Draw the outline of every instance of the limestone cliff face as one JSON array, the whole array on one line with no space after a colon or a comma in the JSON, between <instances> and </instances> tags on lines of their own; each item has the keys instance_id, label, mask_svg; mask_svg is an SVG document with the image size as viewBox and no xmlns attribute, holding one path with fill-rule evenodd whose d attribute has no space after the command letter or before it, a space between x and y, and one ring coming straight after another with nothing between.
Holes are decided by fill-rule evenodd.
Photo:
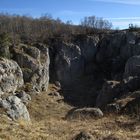
<instances>
[{"instance_id":1,"label":"limestone cliff face","mask_svg":"<svg viewBox=\"0 0 140 140\"><path fill-rule=\"evenodd\" d=\"M14 58L13 59L18 63L21 68L23 72L23 75L25 83L30 83L32 86L33 90L38 92L43 91L47 91L48 87L49 77L49 65L50 61L48 51L48 49L44 46L40 44L36 44L36 46L29 46L22 44L20 44L14 48L13 54Z\"/></svg>"},{"instance_id":2,"label":"limestone cliff face","mask_svg":"<svg viewBox=\"0 0 140 140\"><path fill-rule=\"evenodd\" d=\"M15 92L18 88L22 87L24 83L23 79L23 75L21 69L18 64L14 61L3 58L0 58L0 95L6 93L11 93L11 94Z\"/></svg>"},{"instance_id":3,"label":"limestone cliff face","mask_svg":"<svg viewBox=\"0 0 140 140\"><path fill-rule=\"evenodd\" d=\"M115 77L120 80L122 77L123 79L123 75L125 64L129 58L135 55L140 55L140 45L139 41L140 33L136 32L120 31L121 32L109 34L102 38L99 43L98 46L98 50L96 56L96 61L101 68L104 69L106 75L109 75L109 78L112 79Z\"/></svg>"},{"instance_id":4,"label":"limestone cliff face","mask_svg":"<svg viewBox=\"0 0 140 140\"><path fill-rule=\"evenodd\" d=\"M101 35L100 34L88 35L76 35L72 37L71 41L65 41L63 38L51 40L48 49L45 45L39 44L34 44L30 46L29 45L21 44L13 47L11 53L12 58L14 61L1 58L0 63L0 73L1 79L0 92L15 92L17 88L23 85L23 80L25 84L30 84L33 92L47 91L49 81L49 77L51 77L51 81L59 81L61 86L64 98L66 101L71 100L76 105L91 106L103 106L111 102L116 98L120 98L124 93L132 92L139 89L139 85L137 83L140 79L139 59L140 55L140 33L133 31L121 31L115 32L111 31L113 32L108 32Z\"/></svg>"},{"instance_id":5,"label":"limestone cliff face","mask_svg":"<svg viewBox=\"0 0 140 140\"><path fill-rule=\"evenodd\" d=\"M81 55L81 51L79 47L80 46L75 45L71 43L63 43L59 45L57 49L57 53L55 59L55 63L54 65L55 67L58 80L64 84L70 84L80 76L83 74L84 67L84 63L83 59Z\"/></svg>"},{"instance_id":6,"label":"limestone cliff face","mask_svg":"<svg viewBox=\"0 0 140 140\"><path fill-rule=\"evenodd\" d=\"M65 87L66 83L68 85L70 93L65 95L65 90L64 93L65 99L72 100L76 105L79 101L79 104L83 102L83 100L88 103L84 105L89 105L89 103L95 106L95 102L101 102L101 104L110 102L117 97L120 97L120 91L123 95L123 91L127 92L137 90L138 87L135 83L137 78L131 81L133 86L128 88L129 84L122 84L125 78L129 78L129 76L139 76L140 72L139 66L140 44L140 33L136 31L120 31L116 32L112 32L104 33L101 35L97 34L91 35L80 35L74 36L72 40L68 42L62 41L63 39L58 42L54 40L50 45L51 66L51 70L50 77L53 69L54 75L54 81L59 81ZM117 85L117 90L113 96L114 88L110 88L109 91L104 92L103 88L104 82L108 83L108 81L112 81L115 83L119 83L119 89ZM101 101L101 96L102 98L103 101Z\"/></svg>"},{"instance_id":7,"label":"limestone cliff face","mask_svg":"<svg viewBox=\"0 0 140 140\"><path fill-rule=\"evenodd\" d=\"M86 70L90 67L90 68L92 67L91 64L95 59L96 54L97 50L97 45L99 40L98 36L87 36L83 35L85 36L79 36L75 37L74 41L73 41L69 43L61 41L59 42L53 42L52 47L50 48L52 53L49 54L53 57L51 57L51 62L53 62L53 64L52 68L56 76L55 79L65 84L70 84L79 79L79 77L83 76ZM90 69L89 71L91 71Z\"/></svg>"}]
</instances>

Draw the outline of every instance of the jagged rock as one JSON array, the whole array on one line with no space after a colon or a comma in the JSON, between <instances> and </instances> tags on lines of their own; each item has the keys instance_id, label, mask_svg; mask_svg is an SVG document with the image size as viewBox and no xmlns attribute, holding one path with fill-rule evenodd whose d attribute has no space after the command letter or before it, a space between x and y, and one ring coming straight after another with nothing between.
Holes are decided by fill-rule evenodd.
<instances>
[{"instance_id":1,"label":"jagged rock","mask_svg":"<svg viewBox=\"0 0 140 140\"><path fill-rule=\"evenodd\" d=\"M95 140L95 138L90 134L84 131L82 133L81 131L78 135L77 134L73 140Z\"/></svg>"},{"instance_id":2,"label":"jagged rock","mask_svg":"<svg viewBox=\"0 0 140 140\"><path fill-rule=\"evenodd\" d=\"M9 93L14 93L18 88L22 87L24 82L23 81L23 75L21 70L18 64L14 61L3 58L0 58L0 94Z\"/></svg>"},{"instance_id":3,"label":"jagged rock","mask_svg":"<svg viewBox=\"0 0 140 140\"><path fill-rule=\"evenodd\" d=\"M22 102L21 99L20 99L16 96L10 96L5 99L7 100L0 100L0 106L7 110L7 112L8 116L14 120L20 119L24 119L25 120L30 121L30 118L29 113L26 107Z\"/></svg>"},{"instance_id":4,"label":"jagged rock","mask_svg":"<svg viewBox=\"0 0 140 140\"><path fill-rule=\"evenodd\" d=\"M24 91L18 91L17 93L16 91L16 96L21 99L21 100L24 104L28 104L29 101L31 101L31 96Z\"/></svg>"},{"instance_id":5,"label":"jagged rock","mask_svg":"<svg viewBox=\"0 0 140 140\"><path fill-rule=\"evenodd\" d=\"M52 92L51 92L47 95L54 97L61 97L60 93L56 91Z\"/></svg>"},{"instance_id":6,"label":"jagged rock","mask_svg":"<svg viewBox=\"0 0 140 140\"><path fill-rule=\"evenodd\" d=\"M108 81L104 84L102 89L96 100L96 106L101 108L103 109L107 108L107 110L117 110L114 112L118 112L120 110L120 106L117 104L115 103L114 105L114 102L121 98L125 95L126 95L126 98L128 96L130 92L133 92L139 89L140 89L140 84L139 86L140 81L140 77L129 77L120 82L116 81Z\"/></svg>"},{"instance_id":7,"label":"jagged rock","mask_svg":"<svg viewBox=\"0 0 140 140\"><path fill-rule=\"evenodd\" d=\"M79 47L77 45L65 43L58 44L61 46L58 46L57 51L57 53L55 59L55 65L54 65L56 72L58 80L58 82L59 80L61 84L62 83L66 85L72 83L75 79L79 78L80 74L81 76L83 72L83 68L84 64L83 60L81 56L81 51Z\"/></svg>"},{"instance_id":8,"label":"jagged rock","mask_svg":"<svg viewBox=\"0 0 140 140\"><path fill-rule=\"evenodd\" d=\"M124 77L135 76L140 76L140 56L134 56L130 58L129 58L125 66L125 70Z\"/></svg>"},{"instance_id":9,"label":"jagged rock","mask_svg":"<svg viewBox=\"0 0 140 140\"><path fill-rule=\"evenodd\" d=\"M121 31L118 33L104 35L106 36L102 38L99 43L98 51L96 57L97 62L102 63L103 63L112 59L115 59L116 57L120 57L123 64L129 58L135 55L136 55L140 54L140 46L138 41L139 39L139 37L136 32L131 32Z\"/></svg>"},{"instance_id":10,"label":"jagged rock","mask_svg":"<svg viewBox=\"0 0 140 140\"><path fill-rule=\"evenodd\" d=\"M108 78L109 79L114 79L115 76L116 78L116 79L120 80L123 78L123 74L124 68L126 63L129 58L135 55L140 55L140 49L139 36L136 32L130 32L122 31L118 33L109 34L105 35L99 42L98 45L98 49L96 55L96 61L100 69L102 69L103 74L104 72L104 77Z\"/></svg>"},{"instance_id":11,"label":"jagged rock","mask_svg":"<svg viewBox=\"0 0 140 140\"><path fill-rule=\"evenodd\" d=\"M140 105L140 101L139 103L140 99L140 95L139 97L135 98L132 100L128 101L126 105L121 109L121 113L125 114L123 113L125 113L129 115L136 115L134 116L139 117Z\"/></svg>"},{"instance_id":12,"label":"jagged rock","mask_svg":"<svg viewBox=\"0 0 140 140\"><path fill-rule=\"evenodd\" d=\"M112 35L108 34L110 35L104 35L106 36L102 38L99 43L98 51L96 57L97 62L99 63L103 63L107 61L109 62L110 60L119 56L120 54L120 49L122 45L125 40L125 32L119 32L121 33L112 34L114 35L110 34Z\"/></svg>"},{"instance_id":13,"label":"jagged rock","mask_svg":"<svg viewBox=\"0 0 140 140\"><path fill-rule=\"evenodd\" d=\"M130 77L127 78L123 80L122 85L121 83L121 87L122 87L124 92L129 93L127 92L132 92L138 90L140 87L139 82L140 84L140 77L135 76L135 77L130 76Z\"/></svg>"},{"instance_id":14,"label":"jagged rock","mask_svg":"<svg viewBox=\"0 0 140 140\"><path fill-rule=\"evenodd\" d=\"M139 55L140 53L140 46L138 42L139 38L139 37L136 32L127 32L125 38L126 38L124 43L123 43L121 48L120 51L120 57L121 55L122 59L126 59L126 60L135 55Z\"/></svg>"},{"instance_id":15,"label":"jagged rock","mask_svg":"<svg viewBox=\"0 0 140 140\"><path fill-rule=\"evenodd\" d=\"M25 83L30 83L32 86L34 91L40 92L41 91L46 91L48 89L49 75L49 65L50 61L49 59L48 48L40 44L34 44L37 46L28 46L21 44L18 46L14 47L13 52L14 56L13 58L19 65L22 68L23 74L24 79Z\"/></svg>"},{"instance_id":16,"label":"jagged rock","mask_svg":"<svg viewBox=\"0 0 140 140\"><path fill-rule=\"evenodd\" d=\"M83 56L85 63L87 63L92 62L95 58L97 51L97 45L99 41L99 37L97 36L89 36L85 35L87 36L83 35L84 36L80 35L82 36L79 35L77 38L76 43L80 47L81 51L81 55Z\"/></svg>"},{"instance_id":17,"label":"jagged rock","mask_svg":"<svg viewBox=\"0 0 140 140\"><path fill-rule=\"evenodd\" d=\"M6 102L8 101L4 99L4 101L1 97L0 100L0 106L1 108L4 107L2 108L7 109L11 107L10 103Z\"/></svg>"},{"instance_id":18,"label":"jagged rock","mask_svg":"<svg viewBox=\"0 0 140 140\"><path fill-rule=\"evenodd\" d=\"M99 108L83 108L79 109L74 109L70 110L66 116L66 119L79 119L77 118L84 119L88 118L86 119L91 118L102 118L104 114L103 113Z\"/></svg>"},{"instance_id":19,"label":"jagged rock","mask_svg":"<svg viewBox=\"0 0 140 140\"><path fill-rule=\"evenodd\" d=\"M119 113L121 109L120 105L115 103L110 103L112 104L107 104L106 109L107 112L114 113Z\"/></svg>"},{"instance_id":20,"label":"jagged rock","mask_svg":"<svg viewBox=\"0 0 140 140\"><path fill-rule=\"evenodd\" d=\"M117 97L118 92L120 92L120 82L116 81L106 81L108 82L104 82L106 83L104 84L102 89L96 100L96 106L99 107L105 107L105 104L106 106L109 102L113 101L114 98Z\"/></svg>"},{"instance_id":21,"label":"jagged rock","mask_svg":"<svg viewBox=\"0 0 140 140\"><path fill-rule=\"evenodd\" d=\"M55 81L55 85L59 88L61 88L61 83L59 81Z\"/></svg>"},{"instance_id":22,"label":"jagged rock","mask_svg":"<svg viewBox=\"0 0 140 140\"><path fill-rule=\"evenodd\" d=\"M140 102L139 104L140 98L140 91L133 91L135 92L130 92L125 95L121 96L120 98L112 103L107 105L107 108L106 108L108 112L113 112L120 113L120 112L131 114L131 113L133 114L138 112L136 111L138 111L140 107Z\"/></svg>"}]
</instances>

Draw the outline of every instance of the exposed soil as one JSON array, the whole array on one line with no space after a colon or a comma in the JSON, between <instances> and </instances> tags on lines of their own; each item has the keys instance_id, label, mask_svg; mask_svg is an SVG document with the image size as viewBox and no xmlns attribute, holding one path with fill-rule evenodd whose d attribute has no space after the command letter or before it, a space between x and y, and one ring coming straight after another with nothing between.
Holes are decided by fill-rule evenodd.
<instances>
[{"instance_id":1,"label":"exposed soil","mask_svg":"<svg viewBox=\"0 0 140 140\"><path fill-rule=\"evenodd\" d=\"M94 120L95 119L82 120L78 119L74 120L65 120L65 116L73 107L63 102L60 98L51 96L48 96L48 93L43 93L41 94L32 96L32 100L28 106L31 118L31 123L28 123L24 121L20 120L18 122L14 122L8 119L5 115L1 115L0 124L0 139L5 140L70 140L82 131L85 131L89 133L98 140L139 140L140 138L140 124L138 120L136 120L124 115L116 115L110 114L106 115L102 118ZM53 85L49 85L49 91L47 92L51 92L57 90L57 88Z\"/></svg>"}]
</instances>

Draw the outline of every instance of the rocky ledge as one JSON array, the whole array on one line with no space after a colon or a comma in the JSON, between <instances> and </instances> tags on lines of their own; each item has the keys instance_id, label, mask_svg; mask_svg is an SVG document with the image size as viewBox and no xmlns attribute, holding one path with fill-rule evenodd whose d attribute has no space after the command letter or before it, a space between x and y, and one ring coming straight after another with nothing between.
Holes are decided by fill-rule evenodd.
<instances>
[{"instance_id":1,"label":"rocky ledge","mask_svg":"<svg viewBox=\"0 0 140 140\"><path fill-rule=\"evenodd\" d=\"M64 97L64 101L75 106L81 108L74 111L73 114L78 114L82 112L95 116L103 116L103 112L110 111L119 113L127 111L127 114L130 107L135 108L138 104L140 87L139 83L140 79L140 32L136 31L111 31L103 34L77 35L72 37L71 41L67 42L62 38L58 39L51 39L47 42L49 46L39 43L10 45L4 49L6 52L10 53L10 58L4 58L4 55L0 59L0 97L1 95L0 103L2 108L6 109L8 115L13 119L23 118L27 120L30 120L29 114L26 106L31 99L30 95L34 94L38 94L43 91L47 91L48 87L49 81L58 84L60 94ZM54 93L50 95L58 96L59 93Z\"/></svg>"}]
</instances>

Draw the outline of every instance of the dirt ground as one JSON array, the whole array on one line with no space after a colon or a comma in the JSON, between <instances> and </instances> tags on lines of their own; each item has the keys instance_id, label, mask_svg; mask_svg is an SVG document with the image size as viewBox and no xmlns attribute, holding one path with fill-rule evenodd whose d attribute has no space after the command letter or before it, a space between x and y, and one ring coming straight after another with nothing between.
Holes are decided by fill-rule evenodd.
<instances>
[{"instance_id":1,"label":"dirt ground","mask_svg":"<svg viewBox=\"0 0 140 140\"><path fill-rule=\"evenodd\" d=\"M49 91L46 93L42 93L38 95L32 95L32 101L29 103L28 108L30 115L31 119L31 123L20 120L16 122L12 121L5 116L7 115L0 115L1 119L0 120L0 140L72 140L79 132L84 131L85 131L91 134L95 139L100 140L139 140L140 138L140 124L138 120L130 118L129 116L121 115L117 115L109 114L104 116L103 118L97 119L79 120L81 119L67 120L66 121L65 116L73 107L62 101L59 97L49 96L48 93L56 90L56 87L53 85L49 85Z\"/></svg>"}]
</instances>

